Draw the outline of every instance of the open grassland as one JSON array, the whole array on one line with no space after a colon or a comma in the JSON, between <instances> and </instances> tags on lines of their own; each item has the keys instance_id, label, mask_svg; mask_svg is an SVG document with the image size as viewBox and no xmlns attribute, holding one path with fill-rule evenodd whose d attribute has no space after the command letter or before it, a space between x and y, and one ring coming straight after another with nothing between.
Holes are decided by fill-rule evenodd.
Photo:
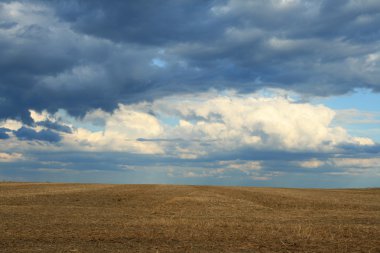
<instances>
[{"instance_id":1,"label":"open grassland","mask_svg":"<svg viewBox=\"0 0 380 253\"><path fill-rule=\"evenodd\" d=\"M0 252L380 252L380 189L332 190L261 188L158 185L121 185L67 184L0 183Z\"/></svg>"}]
</instances>

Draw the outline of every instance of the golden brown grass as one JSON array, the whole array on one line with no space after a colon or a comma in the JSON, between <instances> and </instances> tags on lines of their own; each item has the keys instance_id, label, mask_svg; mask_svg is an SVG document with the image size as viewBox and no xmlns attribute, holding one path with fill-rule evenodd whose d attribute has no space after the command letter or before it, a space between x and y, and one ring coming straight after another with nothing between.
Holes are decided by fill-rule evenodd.
<instances>
[{"instance_id":1,"label":"golden brown grass","mask_svg":"<svg viewBox=\"0 0 380 253\"><path fill-rule=\"evenodd\" d=\"M240 187L225 187L158 185L117 185L73 184L0 183L0 252L380 252L380 189L334 190L291 189Z\"/></svg>"}]
</instances>

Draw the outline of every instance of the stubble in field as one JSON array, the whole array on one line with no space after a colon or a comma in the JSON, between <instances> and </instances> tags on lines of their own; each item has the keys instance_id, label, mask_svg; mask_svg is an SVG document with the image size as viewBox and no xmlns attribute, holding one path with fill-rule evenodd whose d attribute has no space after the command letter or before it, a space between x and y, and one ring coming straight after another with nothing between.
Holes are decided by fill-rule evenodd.
<instances>
[{"instance_id":1,"label":"stubble in field","mask_svg":"<svg viewBox=\"0 0 380 253\"><path fill-rule=\"evenodd\" d=\"M117 185L73 184L0 183L0 252L7 252L380 252L380 189L334 190L288 189L239 187L178 186L172 185Z\"/></svg>"}]
</instances>

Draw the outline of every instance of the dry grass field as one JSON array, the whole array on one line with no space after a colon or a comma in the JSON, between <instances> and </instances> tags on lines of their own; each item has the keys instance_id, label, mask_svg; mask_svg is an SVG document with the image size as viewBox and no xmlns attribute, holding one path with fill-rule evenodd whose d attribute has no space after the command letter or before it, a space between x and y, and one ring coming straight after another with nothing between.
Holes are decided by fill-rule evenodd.
<instances>
[{"instance_id":1,"label":"dry grass field","mask_svg":"<svg viewBox=\"0 0 380 253\"><path fill-rule=\"evenodd\" d=\"M380 189L331 190L262 188L156 185L119 185L73 184L0 183L0 252L380 252Z\"/></svg>"}]
</instances>

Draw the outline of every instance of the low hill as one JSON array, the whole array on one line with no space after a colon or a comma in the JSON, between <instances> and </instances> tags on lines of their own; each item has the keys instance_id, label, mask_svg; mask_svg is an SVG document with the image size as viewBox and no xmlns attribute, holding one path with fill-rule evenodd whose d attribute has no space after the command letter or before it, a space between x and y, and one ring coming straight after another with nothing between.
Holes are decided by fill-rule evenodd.
<instances>
[{"instance_id":1,"label":"low hill","mask_svg":"<svg viewBox=\"0 0 380 253\"><path fill-rule=\"evenodd\" d=\"M344 189L340 190L234 187L159 185L116 185L82 184L18 183L0 183L0 252L380 252L380 189Z\"/></svg>"}]
</instances>

